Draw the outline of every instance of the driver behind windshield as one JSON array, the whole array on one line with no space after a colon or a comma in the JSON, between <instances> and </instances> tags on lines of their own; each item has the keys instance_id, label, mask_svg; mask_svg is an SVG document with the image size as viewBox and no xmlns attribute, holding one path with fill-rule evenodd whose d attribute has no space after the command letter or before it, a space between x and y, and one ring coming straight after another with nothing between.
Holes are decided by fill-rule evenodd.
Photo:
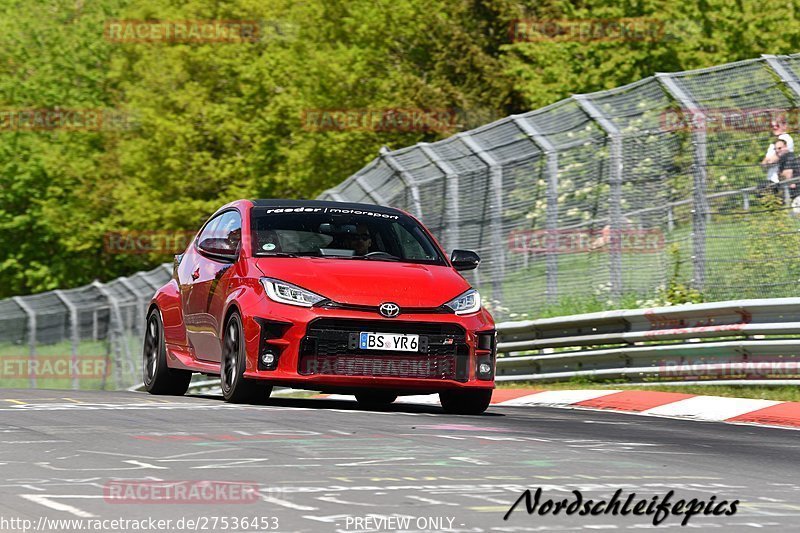
<instances>
[{"instance_id":1,"label":"driver behind windshield","mask_svg":"<svg viewBox=\"0 0 800 533\"><path fill-rule=\"evenodd\" d=\"M366 224L361 223L357 225L355 233L347 233L341 238L346 248L354 250L355 254L361 256L365 255L369 252L372 242L371 235Z\"/></svg>"}]
</instances>

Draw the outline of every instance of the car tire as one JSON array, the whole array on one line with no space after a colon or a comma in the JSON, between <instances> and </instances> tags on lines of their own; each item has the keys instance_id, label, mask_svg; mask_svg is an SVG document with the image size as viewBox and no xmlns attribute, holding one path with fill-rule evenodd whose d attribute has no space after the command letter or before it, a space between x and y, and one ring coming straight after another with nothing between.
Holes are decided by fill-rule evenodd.
<instances>
[{"instance_id":1,"label":"car tire","mask_svg":"<svg viewBox=\"0 0 800 533\"><path fill-rule=\"evenodd\" d=\"M147 319L143 351L142 377L145 390L151 394L158 395L171 395L180 396L186 394L192 375L191 371L168 368L166 357L166 352L163 323L160 312L156 307L148 315Z\"/></svg>"},{"instance_id":2,"label":"car tire","mask_svg":"<svg viewBox=\"0 0 800 533\"><path fill-rule=\"evenodd\" d=\"M388 406L397 399L397 395L388 392L380 391L367 391L355 394L356 399L359 405L366 408L384 408Z\"/></svg>"},{"instance_id":3,"label":"car tire","mask_svg":"<svg viewBox=\"0 0 800 533\"><path fill-rule=\"evenodd\" d=\"M451 414L474 415L482 414L490 404L493 390L465 390L441 392L439 395L441 404L445 412Z\"/></svg>"},{"instance_id":4,"label":"car tire","mask_svg":"<svg viewBox=\"0 0 800 533\"><path fill-rule=\"evenodd\" d=\"M272 386L260 380L244 379L244 372L246 368L246 350L241 319L238 313L233 312L228 319L224 330L222 354L220 364L220 384L224 400L231 403L263 404L269 398Z\"/></svg>"}]
</instances>

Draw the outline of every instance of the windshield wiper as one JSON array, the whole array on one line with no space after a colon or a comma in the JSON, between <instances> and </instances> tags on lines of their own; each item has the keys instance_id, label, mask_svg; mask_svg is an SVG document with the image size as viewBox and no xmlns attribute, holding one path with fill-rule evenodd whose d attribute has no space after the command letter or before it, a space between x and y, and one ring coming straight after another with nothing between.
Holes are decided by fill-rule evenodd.
<instances>
[{"instance_id":1,"label":"windshield wiper","mask_svg":"<svg viewBox=\"0 0 800 533\"><path fill-rule=\"evenodd\" d=\"M371 252L363 256L364 259L374 260L393 261L399 261L400 258L391 254L387 252L378 251L376 252Z\"/></svg>"}]
</instances>

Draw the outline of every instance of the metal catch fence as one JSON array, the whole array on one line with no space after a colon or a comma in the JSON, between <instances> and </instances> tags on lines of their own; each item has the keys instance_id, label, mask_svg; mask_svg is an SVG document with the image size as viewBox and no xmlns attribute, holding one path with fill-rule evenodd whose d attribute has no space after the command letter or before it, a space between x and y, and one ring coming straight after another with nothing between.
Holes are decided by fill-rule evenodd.
<instances>
[{"instance_id":1,"label":"metal catch fence","mask_svg":"<svg viewBox=\"0 0 800 533\"><path fill-rule=\"evenodd\" d=\"M66 290L55 290L34 295L0 300L0 384L3 388L116 389L128 388L141 382L141 349L144 332L146 307L156 290L168 280L172 273L172 264L164 264L152 270L117 279L105 284L97 282L87 286Z\"/></svg>"},{"instance_id":2,"label":"metal catch fence","mask_svg":"<svg viewBox=\"0 0 800 533\"><path fill-rule=\"evenodd\" d=\"M688 292L695 301L795 296L800 279L798 202L792 207L796 186L763 187L770 169L760 164L775 136L770 123L786 119L789 135L800 132L800 55L770 56L700 70L656 75L617 89L575 96L525 114L509 117L434 143L423 143L393 151L384 148L375 160L320 198L400 206L425 221L447 249L475 249L483 259L482 267L470 275L498 318L514 320L534 316L568 314L577 302L597 308L640 307L669 301L670 288Z\"/></svg>"}]
</instances>

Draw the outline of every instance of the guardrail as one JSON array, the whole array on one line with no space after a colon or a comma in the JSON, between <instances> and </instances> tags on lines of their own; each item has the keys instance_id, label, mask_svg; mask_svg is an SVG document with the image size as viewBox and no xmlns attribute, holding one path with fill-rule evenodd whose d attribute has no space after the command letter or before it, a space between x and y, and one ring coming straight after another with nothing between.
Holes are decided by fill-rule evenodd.
<instances>
[{"instance_id":1,"label":"guardrail","mask_svg":"<svg viewBox=\"0 0 800 533\"><path fill-rule=\"evenodd\" d=\"M767 382L772 379L800 377L800 298L742 300L631 310L620 310L518 322L498 323L497 381L554 381L575 378L624 378L634 381L700 381L741 380Z\"/></svg>"}]
</instances>

